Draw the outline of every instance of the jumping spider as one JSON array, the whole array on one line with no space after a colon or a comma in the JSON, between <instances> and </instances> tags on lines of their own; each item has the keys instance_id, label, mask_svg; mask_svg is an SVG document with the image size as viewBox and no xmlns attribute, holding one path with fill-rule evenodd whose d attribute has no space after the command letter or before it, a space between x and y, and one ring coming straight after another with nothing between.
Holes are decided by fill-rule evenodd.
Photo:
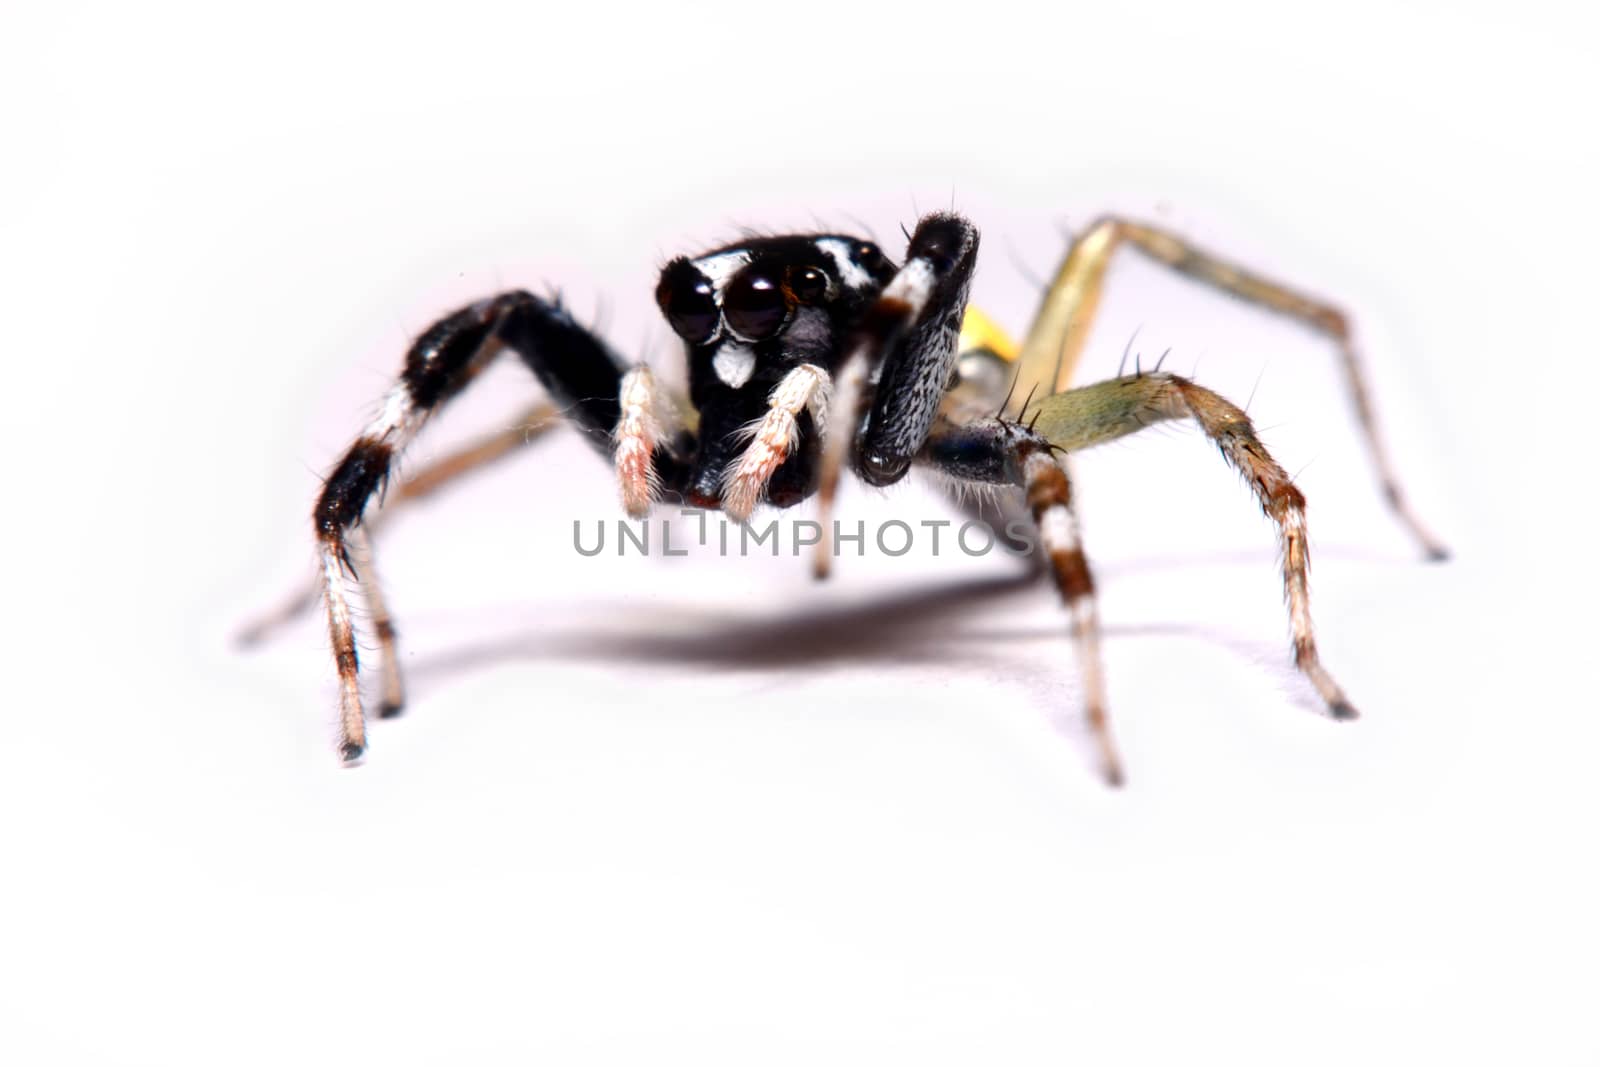
<instances>
[{"instance_id":1,"label":"jumping spider","mask_svg":"<svg viewBox=\"0 0 1600 1067\"><path fill-rule=\"evenodd\" d=\"M1356 711L1318 658L1308 603L1304 497L1259 441L1244 411L1193 381L1156 369L1069 390L1099 298L1107 263L1123 244L1217 290L1299 321L1332 339L1387 503L1431 559L1446 553L1408 508L1377 434L1364 379L1345 316L1334 307L1220 260L1165 231L1113 217L1099 222L1073 242L1020 347L966 303L979 243L977 228L959 214L935 213L921 219L898 266L871 242L839 233L750 238L665 265L655 301L688 352L688 398L668 395L644 365L632 366L556 302L517 290L471 304L441 319L417 337L382 408L327 477L313 509L321 576L315 588L249 632L252 637L322 594L340 683L340 753L347 762L360 758L367 744L355 638L344 580L354 578L370 610L382 658L381 717L395 715L404 703L392 621L380 595L364 515L427 419L506 348L522 358L550 395L510 427L426 468L395 490L400 500L418 497L533 440L557 415L567 417L613 465L625 511L641 518L658 499L722 512L742 523L762 501L781 509L817 495L824 540L815 559L817 576L826 576L831 552L826 540L840 472L847 467L872 486L892 485L919 464L961 483L996 487L1006 520L1033 522L1055 583L1072 616L1086 704L1107 781L1123 778L1107 720L1093 579L1080 543L1064 456L1167 420L1193 418L1245 480L1277 528L1295 661L1336 719L1354 718ZM1012 389L1017 381L1040 386L1032 395Z\"/></svg>"}]
</instances>

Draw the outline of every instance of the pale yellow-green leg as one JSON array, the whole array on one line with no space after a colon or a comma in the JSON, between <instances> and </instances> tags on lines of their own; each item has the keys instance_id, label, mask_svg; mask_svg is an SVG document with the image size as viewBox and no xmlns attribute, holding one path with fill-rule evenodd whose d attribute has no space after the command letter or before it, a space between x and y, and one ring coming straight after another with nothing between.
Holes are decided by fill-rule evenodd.
<instances>
[{"instance_id":1,"label":"pale yellow-green leg","mask_svg":"<svg viewBox=\"0 0 1600 1067\"><path fill-rule=\"evenodd\" d=\"M1335 718L1353 718L1357 713L1318 657L1310 612L1308 584L1309 560L1304 497L1256 436L1247 414L1221 396L1176 375L1154 373L1118 378L1036 400L1022 413L1022 419L1054 446L1072 452L1134 433L1156 422L1192 417L1256 494L1261 509L1278 526L1284 594L1288 605L1295 664L1309 679Z\"/></svg>"},{"instance_id":2,"label":"pale yellow-green leg","mask_svg":"<svg viewBox=\"0 0 1600 1067\"><path fill-rule=\"evenodd\" d=\"M1109 218L1099 221L1073 242L1043 300L1021 349L1017 364L1024 387L1039 382L1042 391L1059 392L1068 389L1082 354L1101 296L1105 272L1115 251L1125 243L1186 276L1252 304L1295 319L1331 339L1339 352L1341 372L1384 496L1391 509L1430 559L1447 559L1448 551L1428 530L1408 504L1380 435L1366 379L1346 315L1334 306L1222 260L1165 231L1123 219ZM1007 413L1020 412L1023 396L1014 396Z\"/></svg>"}]
</instances>

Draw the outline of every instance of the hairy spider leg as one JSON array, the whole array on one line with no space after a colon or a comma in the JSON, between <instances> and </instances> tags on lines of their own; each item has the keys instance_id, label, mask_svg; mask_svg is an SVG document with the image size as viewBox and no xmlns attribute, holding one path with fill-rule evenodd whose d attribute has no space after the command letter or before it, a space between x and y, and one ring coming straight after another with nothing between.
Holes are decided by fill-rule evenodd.
<instances>
[{"instance_id":1,"label":"hairy spider leg","mask_svg":"<svg viewBox=\"0 0 1600 1067\"><path fill-rule=\"evenodd\" d=\"M347 762L358 759L366 749L366 728L359 688L359 667L352 614L344 590L344 578L353 575L375 617L389 618L380 598L373 597L377 579L369 545L352 536L374 497L380 496L403 450L412 442L430 416L460 390L504 347L515 351L541 381L557 407L603 453L608 453L620 413L619 394L625 366L605 343L574 320L561 305L519 290L472 304L446 316L424 331L408 350L400 379L385 399L381 413L360 434L324 482L313 511L329 630L339 679L340 753ZM379 641L388 661L394 659L394 628L391 621ZM671 454L663 449L657 464L674 477L678 472ZM393 715L400 707L384 704L382 714Z\"/></svg>"},{"instance_id":2,"label":"hairy spider leg","mask_svg":"<svg viewBox=\"0 0 1600 1067\"><path fill-rule=\"evenodd\" d=\"M841 470L853 457L856 474L872 485L888 485L902 478L927 439L954 374L961 324L979 243L978 229L960 215L936 213L925 216L911 235L905 263L864 313L847 343L835 377L833 400L823 433L818 476L818 510L821 535L814 561L814 576L824 579L830 571L832 514ZM868 387L874 372L879 370L868 413Z\"/></svg>"},{"instance_id":3,"label":"hairy spider leg","mask_svg":"<svg viewBox=\"0 0 1600 1067\"><path fill-rule=\"evenodd\" d=\"M984 485L1013 486L1022 489L1055 585L1071 617L1083 690L1085 714L1097 743L1102 774L1111 785L1122 785L1124 776L1109 725L1095 585L1082 544L1069 475L1048 438L1029 427L993 416L965 424L941 421L934 429L919 460L947 477Z\"/></svg>"},{"instance_id":4,"label":"hairy spider leg","mask_svg":"<svg viewBox=\"0 0 1600 1067\"><path fill-rule=\"evenodd\" d=\"M380 717L389 717L398 713L404 706L404 687L396 649L396 630L374 568L369 530L359 525L349 529L346 534L351 564L367 607L373 631L379 646L380 694Z\"/></svg>"},{"instance_id":5,"label":"hairy spider leg","mask_svg":"<svg viewBox=\"0 0 1600 1067\"><path fill-rule=\"evenodd\" d=\"M1020 373L1025 385L1036 382L1050 394L1069 388L1101 298L1106 269L1116 250L1126 244L1179 273L1243 301L1299 321L1335 342L1346 388L1386 503L1430 560L1445 560L1450 554L1410 507L1381 436L1365 373L1347 316L1335 306L1221 259L1168 232L1115 217L1100 220L1073 241L1042 301L1021 350ZM1014 415L1021 410L1021 397L1015 397L1009 412Z\"/></svg>"},{"instance_id":6,"label":"hairy spider leg","mask_svg":"<svg viewBox=\"0 0 1600 1067\"><path fill-rule=\"evenodd\" d=\"M484 469L542 438L558 421L558 412L548 400L540 400L518 415L508 427L482 436L409 473L396 488L388 492L379 509L370 508L361 525L369 537L376 537L381 528L408 505L426 498L477 471ZM322 577L318 574L274 608L261 614L240 629L235 639L239 647L251 647L267 639L274 631L291 622L313 607L322 596Z\"/></svg>"},{"instance_id":7,"label":"hairy spider leg","mask_svg":"<svg viewBox=\"0 0 1600 1067\"><path fill-rule=\"evenodd\" d=\"M1131 434L1163 420L1193 418L1253 491L1262 510L1277 526L1284 595L1288 606L1294 663L1315 688L1334 719L1354 719L1358 713L1320 661L1314 637L1308 590L1309 554L1304 496L1256 435L1248 416L1225 398L1182 377L1158 372L1117 378L1040 399L1023 411L1023 417L1056 448L1070 453Z\"/></svg>"}]
</instances>

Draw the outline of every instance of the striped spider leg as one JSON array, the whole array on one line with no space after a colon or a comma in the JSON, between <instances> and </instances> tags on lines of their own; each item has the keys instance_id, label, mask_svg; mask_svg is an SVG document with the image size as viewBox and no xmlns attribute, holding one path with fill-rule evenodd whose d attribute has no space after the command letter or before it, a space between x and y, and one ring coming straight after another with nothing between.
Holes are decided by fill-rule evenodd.
<instances>
[{"instance_id":1,"label":"striped spider leg","mask_svg":"<svg viewBox=\"0 0 1600 1067\"><path fill-rule=\"evenodd\" d=\"M505 428L484 435L407 474L400 483L383 495L380 505L370 505L360 526L367 538L373 538L402 510L434 495L460 479L484 469L541 439L559 420L559 413L549 401L541 399L528 407ZM314 607L323 596L323 579L319 573L273 608L258 615L239 630L234 640L241 649L258 645ZM393 628L391 621L386 647L392 652ZM393 661L393 655L384 655L385 665Z\"/></svg>"},{"instance_id":2,"label":"striped spider leg","mask_svg":"<svg viewBox=\"0 0 1600 1067\"><path fill-rule=\"evenodd\" d=\"M367 745L354 622L344 583L353 576L372 617L382 659L381 718L400 712L403 690L396 659L396 631L379 590L370 540L362 524L369 505L380 497L403 452L437 410L472 381L489 361L508 348L520 356L542 383L558 409L604 454L611 455L613 434L628 431L621 404L626 373L622 361L606 344L576 322L560 305L518 290L470 305L443 318L422 333L408 350L400 380L390 391L378 416L362 431L326 479L313 511L319 558L320 582L339 681L339 752L348 763L361 757ZM413 498L499 458L535 435L519 428L492 436L422 472L411 484ZM688 447L680 436L650 443L658 449L650 468L671 478L678 469L674 451ZM647 376L632 376L631 401L654 409L653 388ZM623 497L629 501L637 486L624 484ZM660 424L651 418L649 424L659 436ZM538 416L547 409L539 405L529 415Z\"/></svg>"}]
</instances>

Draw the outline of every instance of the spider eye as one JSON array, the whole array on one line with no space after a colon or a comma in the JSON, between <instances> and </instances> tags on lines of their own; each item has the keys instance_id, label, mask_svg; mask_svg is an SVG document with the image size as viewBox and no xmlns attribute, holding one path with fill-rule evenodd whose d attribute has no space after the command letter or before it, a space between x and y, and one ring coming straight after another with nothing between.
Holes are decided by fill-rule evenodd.
<instances>
[{"instance_id":1,"label":"spider eye","mask_svg":"<svg viewBox=\"0 0 1600 1067\"><path fill-rule=\"evenodd\" d=\"M828 281L827 274L815 267L794 268L790 273L788 284L789 291L798 302L805 304L813 304L821 302L827 294Z\"/></svg>"},{"instance_id":2,"label":"spider eye","mask_svg":"<svg viewBox=\"0 0 1600 1067\"><path fill-rule=\"evenodd\" d=\"M745 339L757 341L775 336L783 327L790 311L789 304L778 282L770 276L757 272L747 272L739 275L730 283L723 296L723 310L731 329Z\"/></svg>"},{"instance_id":3,"label":"spider eye","mask_svg":"<svg viewBox=\"0 0 1600 1067\"><path fill-rule=\"evenodd\" d=\"M702 344L714 336L718 323L718 312L715 302L711 282L700 273L685 263L681 269L670 267L664 273L656 293L657 301L674 332L690 344Z\"/></svg>"},{"instance_id":4,"label":"spider eye","mask_svg":"<svg viewBox=\"0 0 1600 1067\"><path fill-rule=\"evenodd\" d=\"M893 266L884 256L876 244L863 241L855 244L853 251L853 256L857 264L869 275L881 284L886 283L894 272Z\"/></svg>"}]
</instances>

